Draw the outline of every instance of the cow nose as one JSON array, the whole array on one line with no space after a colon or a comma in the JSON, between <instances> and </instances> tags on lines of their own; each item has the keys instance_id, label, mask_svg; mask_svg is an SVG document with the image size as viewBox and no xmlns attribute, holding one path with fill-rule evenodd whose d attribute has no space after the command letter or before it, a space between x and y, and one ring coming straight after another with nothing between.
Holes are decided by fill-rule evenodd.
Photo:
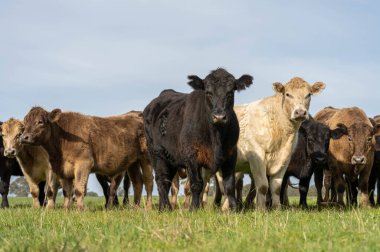
<instances>
[{"instance_id":1,"label":"cow nose","mask_svg":"<svg viewBox=\"0 0 380 252\"><path fill-rule=\"evenodd\" d=\"M225 123L227 119L226 113L213 113L212 118L214 123L216 124L221 123Z\"/></svg>"},{"instance_id":2,"label":"cow nose","mask_svg":"<svg viewBox=\"0 0 380 252\"><path fill-rule=\"evenodd\" d=\"M4 152L4 156L9 157L14 157L16 155L16 151L13 147L12 149L6 149Z\"/></svg>"},{"instance_id":3,"label":"cow nose","mask_svg":"<svg viewBox=\"0 0 380 252\"><path fill-rule=\"evenodd\" d=\"M29 134L22 134L20 137L21 144L22 143L30 143L30 140L31 138Z\"/></svg>"},{"instance_id":4,"label":"cow nose","mask_svg":"<svg viewBox=\"0 0 380 252\"><path fill-rule=\"evenodd\" d=\"M366 159L365 156L353 156L351 161L353 165L362 165L366 163Z\"/></svg>"},{"instance_id":5,"label":"cow nose","mask_svg":"<svg viewBox=\"0 0 380 252\"><path fill-rule=\"evenodd\" d=\"M302 109L296 109L294 113L296 119L299 119L306 118L307 112L306 110Z\"/></svg>"},{"instance_id":6,"label":"cow nose","mask_svg":"<svg viewBox=\"0 0 380 252\"><path fill-rule=\"evenodd\" d=\"M322 155L317 156L315 159L315 160L318 161L316 162L321 164L326 162L327 160L326 156Z\"/></svg>"}]
</instances>

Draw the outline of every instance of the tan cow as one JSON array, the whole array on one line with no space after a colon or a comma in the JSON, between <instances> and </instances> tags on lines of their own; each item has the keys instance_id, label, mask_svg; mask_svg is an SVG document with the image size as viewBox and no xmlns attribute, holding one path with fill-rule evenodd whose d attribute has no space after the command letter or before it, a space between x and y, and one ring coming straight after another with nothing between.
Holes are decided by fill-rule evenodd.
<instances>
[{"instance_id":1,"label":"tan cow","mask_svg":"<svg viewBox=\"0 0 380 252\"><path fill-rule=\"evenodd\" d=\"M108 206L112 206L116 191L113 181L118 178L131 167L137 163L141 166L147 187L147 207L151 209L152 203L153 175L147 151L146 140L144 135L142 115L140 112L133 112L122 115L102 118L102 117L89 116L71 112L61 112L60 108L49 112L40 107L35 107L24 117L25 129L20 139L24 143L43 146L48 153L53 170L61 179L64 192L64 207L69 209L71 202L71 195L74 187L74 193L77 200L77 208L84 209L83 199L85 195L89 174L92 172L107 176L111 179L111 186Z\"/></svg>"},{"instance_id":2,"label":"tan cow","mask_svg":"<svg viewBox=\"0 0 380 252\"><path fill-rule=\"evenodd\" d=\"M370 207L368 195L368 182L373 162L376 141L374 136L379 132L379 125L370 121L364 111L357 107L338 109L329 107L322 110L315 115L315 119L331 128L340 128L344 129L345 135L339 139L330 141L329 152L329 160L328 167L331 173L331 177L334 181L339 204L344 206L343 196L345 191L346 185L344 177L353 184L358 184L358 187L361 191L361 204L365 207Z\"/></svg>"},{"instance_id":3,"label":"tan cow","mask_svg":"<svg viewBox=\"0 0 380 252\"><path fill-rule=\"evenodd\" d=\"M2 124L2 131L4 147L4 155L8 157L15 157L19 163L30 189L30 192L33 198L33 207L40 207L40 203L38 198L39 192L39 188L38 184L41 182L46 181L46 186L47 208L54 208L59 182L57 177L53 172L49 161L49 157L46 151L40 146L35 146L25 145L20 142L20 137L24 129L24 124L20 121L12 118Z\"/></svg>"},{"instance_id":4,"label":"tan cow","mask_svg":"<svg viewBox=\"0 0 380 252\"><path fill-rule=\"evenodd\" d=\"M246 105L236 106L234 109L238 117L240 129L240 135L238 145L238 156L236 172L251 172L254 179L257 191L257 205L258 209L265 209L266 195L269 187L272 194L272 207L276 208L280 207L280 191L283 177L285 173L297 142L297 133L302 122L308 118L308 112L312 95L318 94L325 88L325 84L320 82L310 85L298 76L289 81L285 86L280 83L274 83L273 88L276 93L275 95ZM269 185L267 175L270 179Z\"/></svg>"}]
</instances>

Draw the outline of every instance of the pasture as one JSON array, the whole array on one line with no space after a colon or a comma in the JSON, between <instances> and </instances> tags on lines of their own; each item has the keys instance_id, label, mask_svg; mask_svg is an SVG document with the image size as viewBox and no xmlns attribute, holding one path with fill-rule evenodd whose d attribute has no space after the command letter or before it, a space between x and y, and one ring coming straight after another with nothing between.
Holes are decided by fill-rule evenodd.
<instances>
[{"instance_id":1,"label":"pasture","mask_svg":"<svg viewBox=\"0 0 380 252\"><path fill-rule=\"evenodd\" d=\"M284 210L263 212L253 211L225 214L211 207L195 212L180 209L172 212L159 213L156 209L152 211L136 210L131 208L117 209L106 211L103 207L104 201L103 197L93 198L88 196L85 200L87 209L83 212L72 210L68 212L62 209L62 198L58 198L58 209L52 210L30 209L31 198L10 198L11 209L0 209L0 251L184 251L311 251L378 251L380 247L379 239L380 227L380 209L360 209L338 210L334 208L319 210L312 208L308 210L304 210L294 207ZM298 200L298 197L292 197L291 202L294 206ZM315 205L315 198L310 198L310 205Z\"/></svg>"}]
</instances>

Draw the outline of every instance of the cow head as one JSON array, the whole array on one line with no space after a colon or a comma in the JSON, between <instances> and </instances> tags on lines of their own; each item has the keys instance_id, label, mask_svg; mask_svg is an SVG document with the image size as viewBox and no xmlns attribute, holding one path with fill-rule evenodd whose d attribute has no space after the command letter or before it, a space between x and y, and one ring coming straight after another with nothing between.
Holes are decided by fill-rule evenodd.
<instances>
[{"instance_id":1,"label":"cow head","mask_svg":"<svg viewBox=\"0 0 380 252\"><path fill-rule=\"evenodd\" d=\"M370 151L373 151L375 146L375 137L378 133L380 128L380 124L370 125L368 123L359 121L353 124L348 127L342 123L338 123L336 127L343 129L345 137L343 138L348 147L349 152L351 159L351 164L357 166L364 166L367 162L367 157Z\"/></svg>"},{"instance_id":2,"label":"cow head","mask_svg":"<svg viewBox=\"0 0 380 252\"><path fill-rule=\"evenodd\" d=\"M312 162L318 165L326 165L328 160L328 151L329 147L330 139L339 139L345 134L345 130L339 127L331 131L327 126L312 119L304 121L302 124L299 131L305 136L306 140L306 149L307 155L311 158Z\"/></svg>"},{"instance_id":3,"label":"cow head","mask_svg":"<svg viewBox=\"0 0 380 252\"><path fill-rule=\"evenodd\" d=\"M1 132L3 140L4 150L4 156L11 158L17 156L19 151L21 150L22 146L20 139L20 137L22 134L24 130L24 126L22 122L13 118L12 118L2 124L1 128Z\"/></svg>"},{"instance_id":4,"label":"cow head","mask_svg":"<svg viewBox=\"0 0 380 252\"><path fill-rule=\"evenodd\" d=\"M53 124L58 121L61 114L61 109L54 109L53 111L49 112L40 107L33 107L30 111L24 118L24 122L25 128L23 133L20 138L22 143L36 145L40 145L46 143L50 138Z\"/></svg>"},{"instance_id":5,"label":"cow head","mask_svg":"<svg viewBox=\"0 0 380 252\"><path fill-rule=\"evenodd\" d=\"M273 88L276 93L282 96L282 106L286 114L291 121L297 122L301 122L308 119L308 112L312 95L320 94L325 87L325 84L321 82L317 82L312 86L299 77L295 77L289 81L286 85L277 82L273 84Z\"/></svg>"},{"instance_id":6,"label":"cow head","mask_svg":"<svg viewBox=\"0 0 380 252\"><path fill-rule=\"evenodd\" d=\"M203 80L197 76L193 75L187 77L191 80L187 83L195 90L203 90L205 96L206 104L211 112L210 119L213 124L222 125L228 123L229 117L233 112L234 98L234 92L243 90L251 85L253 80L253 77L249 75L244 75L237 79L232 75L222 68L217 68L219 69L213 71Z\"/></svg>"}]
</instances>

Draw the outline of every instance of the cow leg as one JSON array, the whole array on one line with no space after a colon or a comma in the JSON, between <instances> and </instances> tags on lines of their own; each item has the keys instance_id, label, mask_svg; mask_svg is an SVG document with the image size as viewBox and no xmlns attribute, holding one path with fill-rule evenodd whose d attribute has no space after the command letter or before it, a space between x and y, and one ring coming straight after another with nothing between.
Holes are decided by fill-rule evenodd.
<instances>
[{"instance_id":1,"label":"cow leg","mask_svg":"<svg viewBox=\"0 0 380 252\"><path fill-rule=\"evenodd\" d=\"M223 181L222 177L219 171L215 174L215 192L214 205L218 207L222 206L221 205L221 201L223 194L222 189L224 192L223 188L223 184L222 186Z\"/></svg>"},{"instance_id":2,"label":"cow leg","mask_svg":"<svg viewBox=\"0 0 380 252\"><path fill-rule=\"evenodd\" d=\"M230 210L236 210L237 206L235 191L235 167L237 154L235 154L223 164L221 169L222 171L224 190L225 194L228 200Z\"/></svg>"},{"instance_id":3,"label":"cow leg","mask_svg":"<svg viewBox=\"0 0 380 252\"><path fill-rule=\"evenodd\" d=\"M268 180L266 174L266 170L265 166L256 160L255 161L257 162L253 162L251 158L250 164L251 172L253 176L255 182L257 195L257 204L256 206L258 210L265 210L266 208L266 195L268 191L269 186L268 184Z\"/></svg>"},{"instance_id":4,"label":"cow leg","mask_svg":"<svg viewBox=\"0 0 380 252\"><path fill-rule=\"evenodd\" d=\"M179 191L179 176L178 171L172 181L171 188L171 203L172 209L175 209L177 204L178 195Z\"/></svg>"},{"instance_id":5,"label":"cow leg","mask_svg":"<svg viewBox=\"0 0 380 252\"><path fill-rule=\"evenodd\" d=\"M152 192L153 194L153 189L154 181L153 183L154 178L153 173L153 169L150 163L150 160L148 159L144 159L140 161L140 164L143 178L143 182L145 186L145 190L147 194L146 207L147 210L151 210L153 207L153 199Z\"/></svg>"},{"instance_id":6,"label":"cow leg","mask_svg":"<svg viewBox=\"0 0 380 252\"><path fill-rule=\"evenodd\" d=\"M95 174L98 181L102 188L105 199L105 207L107 207L107 204L109 200L109 187L108 180L107 176L99 174Z\"/></svg>"},{"instance_id":7,"label":"cow leg","mask_svg":"<svg viewBox=\"0 0 380 252\"><path fill-rule=\"evenodd\" d=\"M141 172L139 163L137 162L133 164L128 168L128 173L132 183L134 194L134 206L136 207L140 207L141 197L142 196L143 182L142 172Z\"/></svg>"},{"instance_id":8,"label":"cow leg","mask_svg":"<svg viewBox=\"0 0 380 252\"><path fill-rule=\"evenodd\" d=\"M129 190L131 183L130 177L129 176L127 172L126 172L124 176L123 187L124 189L124 193L123 206L127 206L129 203Z\"/></svg>"},{"instance_id":9,"label":"cow leg","mask_svg":"<svg viewBox=\"0 0 380 252\"><path fill-rule=\"evenodd\" d=\"M199 208L200 206L200 196L202 192L203 188L203 180L201 174L201 170L200 172L201 167L193 163L190 163L186 166L188 167L187 169L188 177L190 181L190 189L192 198L191 201L190 210L195 210Z\"/></svg>"},{"instance_id":10,"label":"cow leg","mask_svg":"<svg viewBox=\"0 0 380 252\"><path fill-rule=\"evenodd\" d=\"M253 208L254 203L253 203L256 196L256 189L255 182L253 178L251 172L249 175L251 179L251 183L249 191L246 197L245 204L245 206L244 207L248 209L251 208Z\"/></svg>"},{"instance_id":11,"label":"cow leg","mask_svg":"<svg viewBox=\"0 0 380 252\"><path fill-rule=\"evenodd\" d=\"M242 197L243 192L244 180L243 182L244 175L245 174L240 172L235 174L236 192L237 203L238 209L242 209L243 207L243 195Z\"/></svg>"},{"instance_id":12,"label":"cow leg","mask_svg":"<svg viewBox=\"0 0 380 252\"><path fill-rule=\"evenodd\" d=\"M171 206L169 200L168 194L170 189L171 183L177 171L176 169L169 169L172 168L168 166L165 161L159 158L153 163L157 164L154 166L155 172L155 178L158 189L159 195L159 210L162 211L167 210L171 210Z\"/></svg>"},{"instance_id":13,"label":"cow leg","mask_svg":"<svg viewBox=\"0 0 380 252\"><path fill-rule=\"evenodd\" d=\"M317 167L314 172L314 180L317 192L317 205L320 206L323 200L322 197L323 172L323 168L321 167Z\"/></svg>"},{"instance_id":14,"label":"cow leg","mask_svg":"<svg viewBox=\"0 0 380 252\"><path fill-rule=\"evenodd\" d=\"M342 206L345 206L344 201L344 195L346 182L344 181L343 174L339 173L337 173L336 176L334 176L335 183L335 187L337 192L338 204Z\"/></svg>"},{"instance_id":15,"label":"cow leg","mask_svg":"<svg viewBox=\"0 0 380 252\"><path fill-rule=\"evenodd\" d=\"M288 186L288 181L289 177L286 173L285 175L282 182L281 186L280 199L280 203L283 205L289 206L289 201L285 202L285 196L287 196L287 190L286 190Z\"/></svg>"},{"instance_id":16,"label":"cow leg","mask_svg":"<svg viewBox=\"0 0 380 252\"><path fill-rule=\"evenodd\" d=\"M10 183L11 176L4 176L0 178L0 193L1 191L2 199L1 208L9 208L8 196Z\"/></svg>"},{"instance_id":17,"label":"cow leg","mask_svg":"<svg viewBox=\"0 0 380 252\"><path fill-rule=\"evenodd\" d=\"M330 194L332 174L330 170L325 170L324 173L323 183L325 190L325 196L323 201L326 202L330 202Z\"/></svg>"},{"instance_id":18,"label":"cow leg","mask_svg":"<svg viewBox=\"0 0 380 252\"><path fill-rule=\"evenodd\" d=\"M114 176L111 180L111 181L109 189L109 195L107 204L106 208L111 208L113 205L114 207L115 199L116 197L117 199L117 190L120 184L122 179L123 179L124 174L120 174L116 176Z\"/></svg>"},{"instance_id":19,"label":"cow leg","mask_svg":"<svg viewBox=\"0 0 380 252\"><path fill-rule=\"evenodd\" d=\"M307 196L309 188L310 180L312 178L301 178L299 184L300 200L299 205L304 208L306 208L308 207L307 202Z\"/></svg>"},{"instance_id":20,"label":"cow leg","mask_svg":"<svg viewBox=\"0 0 380 252\"><path fill-rule=\"evenodd\" d=\"M201 202L203 207L207 206L208 198L209 184L211 176L211 172L204 168L202 168L201 173L201 174L203 181L203 187L201 195L202 195L202 202Z\"/></svg>"},{"instance_id":21,"label":"cow leg","mask_svg":"<svg viewBox=\"0 0 380 252\"><path fill-rule=\"evenodd\" d=\"M89 163L81 163L80 161L80 166L75 169L74 187L74 191L76 199L77 205L78 210L84 210L84 198L86 193L87 187L88 178L90 173L91 168L93 165Z\"/></svg>"},{"instance_id":22,"label":"cow leg","mask_svg":"<svg viewBox=\"0 0 380 252\"><path fill-rule=\"evenodd\" d=\"M272 208L279 208L281 207L280 198L281 187L284 175L286 171L286 169L281 169L277 174L273 175L270 179L270 189L272 197Z\"/></svg>"},{"instance_id":23,"label":"cow leg","mask_svg":"<svg viewBox=\"0 0 380 252\"><path fill-rule=\"evenodd\" d=\"M380 179L377 179L377 205L380 205Z\"/></svg>"},{"instance_id":24,"label":"cow leg","mask_svg":"<svg viewBox=\"0 0 380 252\"><path fill-rule=\"evenodd\" d=\"M47 202L45 200L45 189L47 189L46 186L46 181L41 181L43 182L38 183L39 191L38 198L40 205L41 206L45 206Z\"/></svg>"},{"instance_id":25,"label":"cow leg","mask_svg":"<svg viewBox=\"0 0 380 252\"><path fill-rule=\"evenodd\" d=\"M190 208L191 194L190 182L189 178L186 178L186 179L184 187L185 198L183 206L185 209L189 209Z\"/></svg>"},{"instance_id":26,"label":"cow leg","mask_svg":"<svg viewBox=\"0 0 380 252\"><path fill-rule=\"evenodd\" d=\"M358 184L358 186L361 192L361 206L368 208L371 208L371 205L369 201L368 194L368 187L369 173L365 174L360 174Z\"/></svg>"},{"instance_id":27,"label":"cow leg","mask_svg":"<svg viewBox=\"0 0 380 252\"><path fill-rule=\"evenodd\" d=\"M55 206L55 202L59 185L59 182L57 176L51 170L48 174L48 176L46 188L47 188L46 192L47 200L48 200L47 204L47 208L50 209L54 208Z\"/></svg>"},{"instance_id":28,"label":"cow leg","mask_svg":"<svg viewBox=\"0 0 380 252\"><path fill-rule=\"evenodd\" d=\"M61 181L63 192L64 199L63 208L65 209L69 209L71 205L72 201L73 187L73 180L69 179L61 179Z\"/></svg>"},{"instance_id":29,"label":"cow leg","mask_svg":"<svg viewBox=\"0 0 380 252\"><path fill-rule=\"evenodd\" d=\"M29 179L28 178L28 182L33 201L32 206L35 208L39 208L41 206L39 198L39 191L40 193L39 185L35 183Z\"/></svg>"}]
</instances>

